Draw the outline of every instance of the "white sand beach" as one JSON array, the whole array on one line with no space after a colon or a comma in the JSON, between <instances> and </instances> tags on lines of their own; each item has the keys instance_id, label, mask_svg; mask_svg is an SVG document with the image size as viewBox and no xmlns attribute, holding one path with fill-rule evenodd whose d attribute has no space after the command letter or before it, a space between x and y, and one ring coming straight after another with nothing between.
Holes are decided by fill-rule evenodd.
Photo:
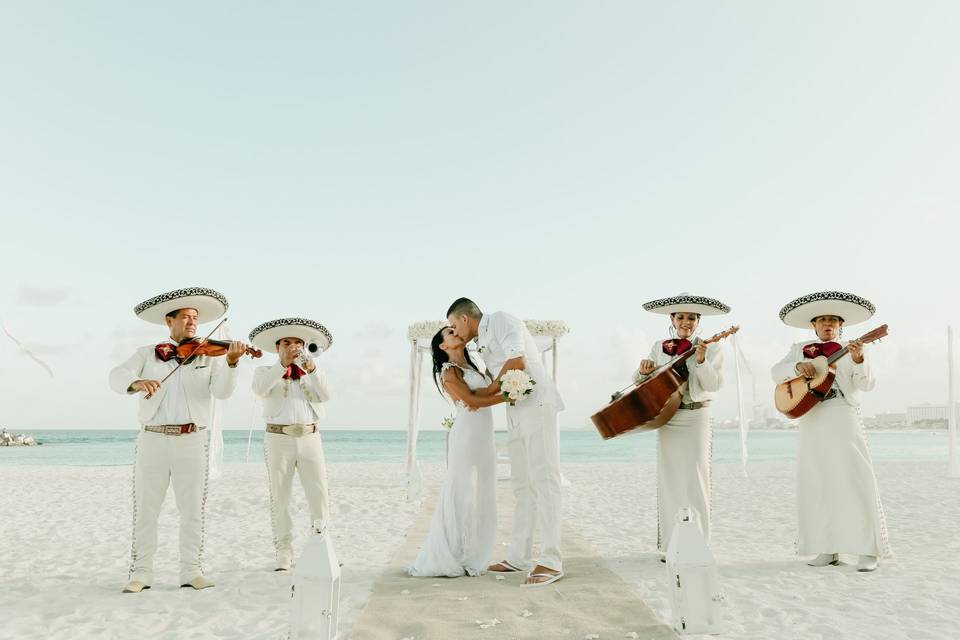
<instances>
[{"instance_id":1,"label":"white sand beach","mask_svg":"<svg viewBox=\"0 0 960 640\"><path fill-rule=\"evenodd\" d=\"M285 638L290 575L273 573L263 466L233 464L211 487L207 528L206 563L218 587L200 592L178 588L176 580L176 522L172 494L168 494L161 522L156 585L140 595L122 594L130 545L130 467L1 467L0 638ZM945 464L878 462L876 463L894 556L874 574L860 574L850 565L817 569L808 567L792 554L795 527L793 463L765 462L750 465L750 478L741 477L739 465L714 465L714 551L721 566L726 631L720 638L950 639L960 637L960 480L946 478ZM655 559L654 469L652 465L588 464L565 464L562 471L571 482L565 501L566 521L661 618L670 623L664 566ZM329 465L335 546L343 565L342 637L347 638L368 599L371 587L394 557L419 509L403 500L400 464L353 463ZM424 467L427 487L436 487L443 474L441 465ZM294 494L295 517L306 526L305 502L297 489ZM430 637L445 637L442 616L432 622ZM507 638L493 627L489 638Z\"/></svg>"}]
</instances>

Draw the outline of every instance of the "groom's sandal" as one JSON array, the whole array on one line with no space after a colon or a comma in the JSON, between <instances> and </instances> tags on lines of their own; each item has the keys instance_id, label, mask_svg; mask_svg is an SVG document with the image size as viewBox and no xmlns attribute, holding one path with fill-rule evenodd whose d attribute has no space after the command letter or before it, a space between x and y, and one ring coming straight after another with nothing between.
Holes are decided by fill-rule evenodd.
<instances>
[{"instance_id":1,"label":"groom's sandal","mask_svg":"<svg viewBox=\"0 0 960 640\"><path fill-rule=\"evenodd\" d=\"M564 573L560 571L556 573L542 572L531 573L527 575L527 580L519 586L524 587L542 587L553 583L564 577Z\"/></svg>"},{"instance_id":2,"label":"groom's sandal","mask_svg":"<svg viewBox=\"0 0 960 640\"><path fill-rule=\"evenodd\" d=\"M505 560L498 563L490 565L488 568L488 572L499 573L513 573L523 571Z\"/></svg>"}]
</instances>

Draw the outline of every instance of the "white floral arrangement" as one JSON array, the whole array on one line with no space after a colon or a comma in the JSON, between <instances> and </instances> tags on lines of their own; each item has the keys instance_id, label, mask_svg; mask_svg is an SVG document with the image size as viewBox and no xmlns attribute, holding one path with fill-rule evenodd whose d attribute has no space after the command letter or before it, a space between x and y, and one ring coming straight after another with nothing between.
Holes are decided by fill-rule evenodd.
<instances>
[{"instance_id":1,"label":"white floral arrangement","mask_svg":"<svg viewBox=\"0 0 960 640\"><path fill-rule=\"evenodd\" d=\"M558 320L526 320L525 323L528 329L533 336L537 336L557 338L561 337L567 334L570 330L568 326L565 322Z\"/></svg>"},{"instance_id":2,"label":"white floral arrangement","mask_svg":"<svg viewBox=\"0 0 960 640\"><path fill-rule=\"evenodd\" d=\"M544 337L559 338L569 333L570 329L565 322L557 320L526 320L525 324L532 335L536 337ZM425 321L414 323L408 327L407 338L412 341L423 339L429 340L442 328L449 325L445 319L436 321Z\"/></svg>"},{"instance_id":3,"label":"white floral arrangement","mask_svg":"<svg viewBox=\"0 0 960 640\"><path fill-rule=\"evenodd\" d=\"M415 341L421 339L430 339L442 328L449 325L445 319L438 321L426 321L418 322L409 326L407 334L408 340Z\"/></svg>"},{"instance_id":4,"label":"white floral arrangement","mask_svg":"<svg viewBox=\"0 0 960 640\"><path fill-rule=\"evenodd\" d=\"M445 430L449 431L453 428L455 421L455 415L450 415L445 417L441 421L441 425Z\"/></svg>"},{"instance_id":5,"label":"white floral arrangement","mask_svg":"<svg viewBox=\"0 0 960 640\"><path fill-rule=\"evenodd\" d=\"M514 369L503 374L500 379L500 386L502 394L509 402L513 406L525 396L531 394L536 383L525 371Z\"/></svg>"}]
</instances>

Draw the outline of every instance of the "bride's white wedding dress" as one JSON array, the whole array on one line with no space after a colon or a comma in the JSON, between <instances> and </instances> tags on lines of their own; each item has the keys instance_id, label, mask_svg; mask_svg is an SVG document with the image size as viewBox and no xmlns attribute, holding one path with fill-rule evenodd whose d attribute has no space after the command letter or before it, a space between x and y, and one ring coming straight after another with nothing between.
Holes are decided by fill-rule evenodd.
<instances>
[{"instance_id":1,"label":"bride's white wedding dress","mask_svg":"<svg viewBox=\"0 0 960 640\"><path fill-rule=\"evenodd\" d=\"M491 561L496 537L496 457L491 408L472 411L458 401L454 425L449 435L448 464L447 475L441 490L428 535L415 561L406 571L413 576L443 576L482 575ZM462 369L465 382L472 391L490 385L489 379L470 368ZM445 363L440 375L455 364Z\"/></svg>"}]
</instances>

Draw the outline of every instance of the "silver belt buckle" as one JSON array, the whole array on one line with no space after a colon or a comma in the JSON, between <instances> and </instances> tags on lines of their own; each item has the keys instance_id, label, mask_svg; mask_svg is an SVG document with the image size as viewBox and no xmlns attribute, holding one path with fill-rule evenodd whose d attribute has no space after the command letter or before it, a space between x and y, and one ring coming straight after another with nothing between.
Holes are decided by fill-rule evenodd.
<instances>
[{"instance_id":1,"label":"silver belt buckle","mask_svg":"<svg viewBox=\"0 0 960 640\"><path fill-rule=\"evenodd\" d=\"M178 425L164 425L164 435L181 435L181 427Z\"/></svg>"},{"instance_id":2,"label":"silver belt buckle","mask_svg":"<svg viewBox=\"0 0 960 640\"><path fill-rule=\"evenodd\" d=\"M307 425L299 424L293 425L287 425L282 427L282 432L286 435L294 437L301 437L307 433Z\"/></svg>"}]
</instances>

